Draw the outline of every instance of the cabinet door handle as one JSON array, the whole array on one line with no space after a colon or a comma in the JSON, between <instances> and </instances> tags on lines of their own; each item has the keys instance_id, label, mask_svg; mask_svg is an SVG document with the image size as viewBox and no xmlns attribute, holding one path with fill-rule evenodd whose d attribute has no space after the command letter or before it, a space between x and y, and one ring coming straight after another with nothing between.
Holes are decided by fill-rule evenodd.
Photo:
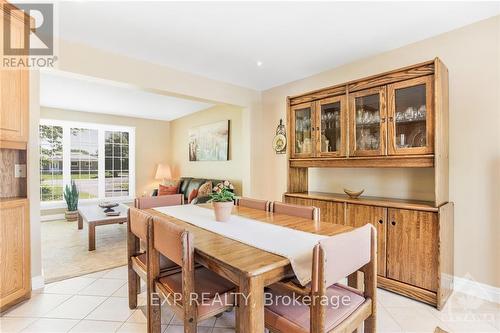
<instances>
[{"instance_id":1,"label":"cabinet door handle","mask_svg":"<svg viewBox=\"0 0 500 333\"><path fill-rule=\"evenodd\" d=\"M383 224L383 220L381 218L378 222L379 224Z\"/></svg>"},{"instance_id":2,"label":"cabinet door handle","mask_svg":"<svg viewBox=\"0 0 500 333\"><path fill-rule=\"evenodd\" d=\"M387 118L383 117L381 119L381 123L385 123L386 119Z\"/></svg>"},{"instance_id":3,"label":"cabinet door handle","mask_svg":"<svg viewBox=\"0 0 500 333\"><path fill-rule=\"evenodd\" d=\"M393 122L393 117L389 117L389 121L392 122Z\"/></svg>"},{"instance_id":4,"label":"cabinet door handle","mask_svg":"<svg viewBox=\"0 0 500 333\"><path fill-rule=\"evenodd\" d=\"M317 125L316 130L319 131L319 126L318 127Z\"/></svg>"},{"instance_id":5,"label":"cabinet door handle","mask_svg":"<svg viewBox=\"0 0 500 333\"><path fill-rule=\"evenodd\" d=\"M397 222L393 221L391 223L393 226L397 224L395 223Z\"/></svg>"}]
</instances>

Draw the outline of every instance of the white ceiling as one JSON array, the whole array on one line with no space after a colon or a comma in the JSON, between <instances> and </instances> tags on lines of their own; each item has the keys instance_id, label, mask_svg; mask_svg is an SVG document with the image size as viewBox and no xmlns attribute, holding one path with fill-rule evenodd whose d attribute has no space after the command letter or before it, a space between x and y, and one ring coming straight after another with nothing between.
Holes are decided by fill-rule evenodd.
<instances>
[{"instance_id":1,"label":"white ceiling","mask_svg":"<svg viewBox=\"0 0 500 333\"><path fill-rule=\"evenodd\" d=\"M112 82L82 77L76 77L47 72L41 72L40 83L40 105L48 107L125 116L169 121L214 106L211 104L153 93Z\"/></svg>"},{"instance_id":2,"label":"white ceiling","mask_svg":"<svg viewBox=\"0 0 500 333\"><path fill-rule=\"evenodd\" d=\"M76 41L222 81L261 90L302 78L362 58L392 49L445 32L500 13L500 2L269 2L91 2L59 2L60 34L63 39ZM257 66L257 62L262 62L262 66Z\"/></svg>"}]
</instances>

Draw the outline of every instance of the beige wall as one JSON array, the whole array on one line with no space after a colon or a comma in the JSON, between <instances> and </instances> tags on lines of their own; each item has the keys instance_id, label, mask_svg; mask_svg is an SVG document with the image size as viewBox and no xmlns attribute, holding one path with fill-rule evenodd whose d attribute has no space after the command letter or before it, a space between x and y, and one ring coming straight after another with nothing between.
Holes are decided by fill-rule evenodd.
<instances>
[{"instance_id":1,"label":"beige wall","mask_svg":"<svg viewBox=\"0 0 500 333\"><path fill-rule=\"evenodd\" d=\"M252 154L261 148L252 145L254 136L260 135L259 130L255 125L260 116L261 100L261 92L251 89L242 87L174 69L91 47L83 44L59 40L59 57L56 65L58 70L79 75L83 75L125 83L137 88L157 93L212 102L218 104L236 105L242 107L242 138L241 149L244 155L243 176L242 182L245 195L251 195L254 185L252 178L253 169L261 162L251 158Z\"/></svg>"},{"instance_id":2,"label":"beige wall","mask_svg":"<svg viewBox=\"0 0 500 333\"><path fill-rule=\"evenodd\" d=\"M242 109L238 107L224 105L219 105L172 121L170 125L170 133L171 151L170 158L173 175L175 177L186 176L219 179L227 179L232 181L236 188L238 194L242 193L242 184L245 162L242 147L243 142L242 129L243 124ZM188 132L190 128L230 119L230 128L229 161L197 161L193 162L189 161L188 150Z\"/></svg>"},{"instance_id":3,"label":"beige wall","mask_svg":"<svg viewBox=\"0 0 500 333\"><path fill-rule=\"evenodd\" d=\"M500 287L500 204L500 82L500 16L487 20L388 52L364 59L294 82L265 91L262 96L262 119L259 125L261 136L257 136L251 144L266 147L271 142L278 119L285 116L285 100L287 95L293 95L432 59L439 56L449 69L450 99L450 200L455 201L455 271L458 276L467 275L480 282ZM322 169L310 171L311 181L310 190L339 191L343 185L365 187L367 194L400 197L427 197L431 193L432 173L422 170L395 170L377 171L359 169L353 170ZM263 162L253 172L258 196L271 199L279 199L286 190L286 156L276 156L270 149L264 149L252 157ZM392 178L390 189L386 188L385 181ZM275 186L263 186L267 184L275 184Z\"/></svg>"},{"instance_id":4,"label":"beige wall","mask_svg":"<svg viewBox=\"0 0 500 333\"><path fill-rule=\"evenodd\" d=\"M85 122L122 126L135 127L136 142L135 153L135 162L136 194L142 196L143 192L150 193L158 182L154 179L157 163L167 163L169 158L170 134L170 124L166 121L152 120L84 112L57 109L42 107L40 113L40 118Z\"/></svg>"},{"instance_id":5,"label":"beige wall","mask_svg":"<svg viewBox=\"0 0 500 333\"><path fill-rule=\"evenodd\" d=\"M421 200L428 200L432 201L434 197L434 172L432 168L414 169L393 168L367 169L362 168L346 169L313 168L309 170L309 186L311 190L325 192L343 193L344 188L356 190L365 189L364 195L378 196L396 198L411 198Z\"/></svg>"}]
</instances>

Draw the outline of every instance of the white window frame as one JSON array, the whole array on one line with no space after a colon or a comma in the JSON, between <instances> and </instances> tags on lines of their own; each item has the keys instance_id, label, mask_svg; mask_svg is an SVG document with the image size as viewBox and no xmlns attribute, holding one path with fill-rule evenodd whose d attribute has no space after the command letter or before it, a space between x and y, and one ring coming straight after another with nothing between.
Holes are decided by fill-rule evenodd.
<instances>
[{"instance_id":1,"label":"white window frame","mask_svg":"<svg viewBox=\"0 0 500 333\"><path fill-rule=\"evenodd\" d=\"M98 198L88 199L81 199L80 203L92 203L107 200L121 202L129 202L133 200L135 196L135 127L120 126L94 123L49 119L40 119L39 125L56 126L63 127L63 189L71 180L71 153L70 128L82 128L98 130L98 153L99 157L98 162ZM105 131L120 131L129 133L129 196L115 197L105 197ZM40 201L41 209L62 208L67 206L64 200L58 201Z\"/></svg>"}]
</instances>

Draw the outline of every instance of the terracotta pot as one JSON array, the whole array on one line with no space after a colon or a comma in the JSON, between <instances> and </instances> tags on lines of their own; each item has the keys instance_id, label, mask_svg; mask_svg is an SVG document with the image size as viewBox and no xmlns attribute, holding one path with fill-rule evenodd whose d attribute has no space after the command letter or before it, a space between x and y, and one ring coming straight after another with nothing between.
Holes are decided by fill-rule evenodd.
<instances>
[{"instance_id":1,"label":"terracotta pot","mask_svg":"<svg viewBox=\"0 0 500 333\"><path fill-rule=\"evenodd\" d=\"M65 216L66 220L70 222L75 221L78 219L78 211L65 211Z\"/></svg>"},{"instance_id":2,"label":"terracotta pot","mask_svg":"<svg viewBox=\"0 0 500 333\"><path fill-rule=\"evenodd\" d=\"M212 202L213 206L215 215L215 220L220 222L224 222L228 221L231 215L233 206L234 205L233 201L228 201L230 202Z\"/></svg>"}]
</instances>

